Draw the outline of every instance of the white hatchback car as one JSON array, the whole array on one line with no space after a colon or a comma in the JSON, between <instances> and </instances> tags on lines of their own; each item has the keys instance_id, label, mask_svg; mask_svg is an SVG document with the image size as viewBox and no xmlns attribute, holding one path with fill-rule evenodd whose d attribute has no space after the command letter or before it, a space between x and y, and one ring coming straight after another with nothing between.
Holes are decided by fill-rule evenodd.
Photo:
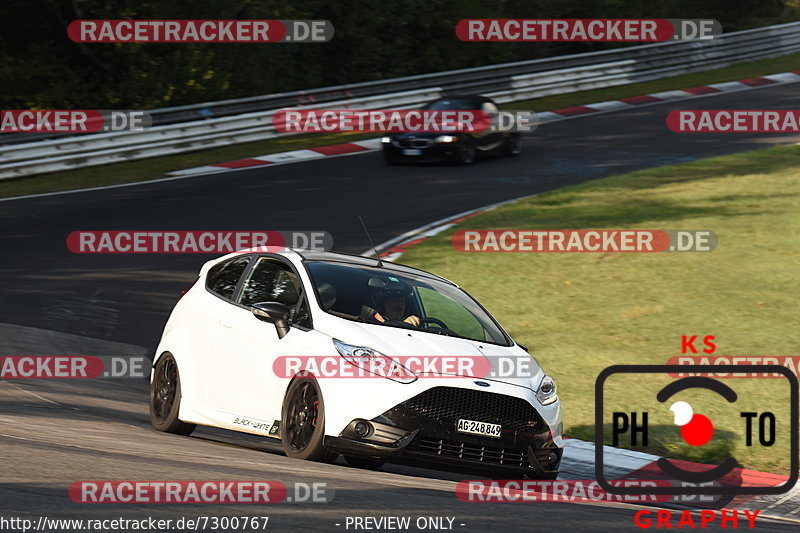
<instances>
[{"instance_id":1,"label":"white hatchback car","mask_svg":"<svg viewBox=\"0 0 800 533\"><path fill-rule=\"evenodd\" d=\"M477 301L453 283L441 277L409 267L344 253L288 251L277 253L239 252L205 263L195 284L179 299L167 323L156 352L151 377L150 413L153 426L158 430L187 435L199 424L279 439L288 457L325 461L342 454L354 466L374 468L387 461L494 475L555 479L563 451L561 406L554 382ZM485 359L524 358L530 362L528 375L503 378L480 375L388 375L366 379L320 376L305 367L290 375L277 370L276 360L294 355L301 358L328 357L359 367L372 358L439 357L456 355Z\"/></svg>"}]
</instances>

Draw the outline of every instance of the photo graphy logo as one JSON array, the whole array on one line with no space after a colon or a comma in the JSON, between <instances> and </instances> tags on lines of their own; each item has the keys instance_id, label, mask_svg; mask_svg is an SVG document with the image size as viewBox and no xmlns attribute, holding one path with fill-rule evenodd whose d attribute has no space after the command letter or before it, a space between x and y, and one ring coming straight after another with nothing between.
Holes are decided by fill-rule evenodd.
<instances>
[{"instance_id":1,"label":"photo graphy logo","mask_svg":"<svg viewBox=\"0 0 800 533\"><path fill-rule=\"evenodd\" d=\"M780 374L788 381L789 417L779 416L768 410L755 411L745 402L754 400L719 380L704 375L673 379L686 368L679 365L615 365L606 368L599 374L595 384L595 473L599 485L609 493L626 494L719 495L782 494L792 489L798 480L798 378L788 368L778 365L747 365L737 369L749 376ZM610 426L610 444L640 451L650 450L653 421L668 414L673 424L661 429L668 434L673 426L675 440L692 449L698 449L711 443L719 443L725 438L720 428L737 426L737 431L726 432L730 436L725 444L745 446L747 450L759 446L775 453L784 453L787 440L790 467L787 480L778 486L756 486L732 485L722 481L738 469L738 461L732 456L717 458L717 463L699 469L682 467L692 463L662 457L656 463L657 469L668 479L675 481L672 487L626 487L609 483L604 469L604 446L607 442L607 426ZM645 401L637 410L612 409L621 398L606 398L605 386L609 378L618 376L635 378L652 386L653 408L649 409ZM696 365L691 368L702 375L726 371L718 365ZM702 392L707 400L701 403L686 401L682 397L691 398ZM733 413L730 418L712 413ZM779 442L777 435L788 437ZM748 380L735 381L738 385Z\"/></svg>"}]
</instances>

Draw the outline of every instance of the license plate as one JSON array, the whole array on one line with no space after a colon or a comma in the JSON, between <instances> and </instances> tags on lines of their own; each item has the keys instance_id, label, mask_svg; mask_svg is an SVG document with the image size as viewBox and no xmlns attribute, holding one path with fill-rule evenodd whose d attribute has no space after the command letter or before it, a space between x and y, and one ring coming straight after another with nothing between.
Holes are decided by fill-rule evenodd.
<instances>
[{"instance_id":1,"label":"license plate","mask_svg":"<svg viewBox=\"0 0 800 533\"><path fill-rule=\"evenodd\" d=\"M422 150L418 149L403 149L401 154L408 156L417 156L422 154Z\"/></svg>"},{"instance_id":2,"label":"license plate","mask_svg":"<svg viewBox=\"0 0 800 533\"><path fill-rule=\"evenodd\" d=\"M500 438L501 434L501 426L502 425L461 419L457 419L456 429L458 432L477 435L486 436L494 438Z\"/></svg>"}]
</instances>

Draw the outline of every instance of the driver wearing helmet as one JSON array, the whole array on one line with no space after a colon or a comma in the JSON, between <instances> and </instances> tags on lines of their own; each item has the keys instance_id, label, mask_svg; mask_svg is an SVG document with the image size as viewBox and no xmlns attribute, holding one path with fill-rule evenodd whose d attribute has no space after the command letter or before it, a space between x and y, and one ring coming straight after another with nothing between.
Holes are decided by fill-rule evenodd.
<instances>
[{"instance_id":1,"label":"driver wearing helmet","mask_svg":"<svg viewBox=\"0 0 800 533\"><path fill-rule=\"evenodd\" d=\"M414 315L407 315L405 310L406 302L406 298L401 294L395 294L394 291L385 295L381 301L381 306L382 311L376 311L372 316L373 319L382 323L389 321L401 321L416 327L420 326L420 318Z\"/></svg>"},{"instance_id":2,"label":"driver wearing helmet","mask_svg":"<svg viewBox=\"0 0 800 533\"><path fill-rule=\"evenodd\" d=\"M394 286L373 292L373 301L377 309L365 305L362 309L362 319L367 322L377 323L398 322L403 322L414 327L419 327L420 323L419 317L406 313L407 298L411 291L403 284L395 282Z\"/></svg>"}]
</instances>

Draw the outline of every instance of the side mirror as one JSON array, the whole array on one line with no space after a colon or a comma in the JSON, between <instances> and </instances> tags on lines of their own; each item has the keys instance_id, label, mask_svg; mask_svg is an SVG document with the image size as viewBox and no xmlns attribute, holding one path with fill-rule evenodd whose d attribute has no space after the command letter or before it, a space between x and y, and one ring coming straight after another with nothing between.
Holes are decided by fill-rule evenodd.
<instances>
[{"instance_id":1,"label":"side mirror","mask_svg":"<svg viewBox=\"0 0 800 533\"><path fill-rule=\"evenodd\" d=\"M289 331L288 319L290 312L289 308L285 305L279 302L261 302L251 305L251 311L255 317L266 322L272 323L275 325L278 337L283 338Z\"/></svg>"}]
</instances>

